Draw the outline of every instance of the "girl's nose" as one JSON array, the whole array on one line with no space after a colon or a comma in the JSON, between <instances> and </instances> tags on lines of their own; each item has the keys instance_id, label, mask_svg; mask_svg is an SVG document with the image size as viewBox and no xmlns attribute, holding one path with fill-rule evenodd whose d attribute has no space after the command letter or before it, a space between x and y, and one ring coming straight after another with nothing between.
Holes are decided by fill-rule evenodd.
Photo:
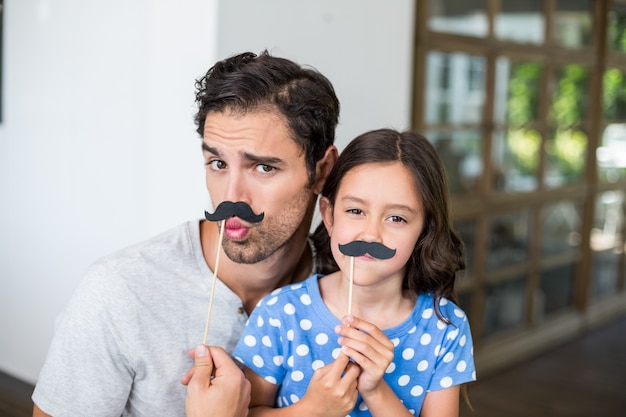
<instances>
[{"instance_id":1,"label":"girl's nose","mask_svg":"<svg viewBox=\"0 0 626 417\"><path fill-rule=\"evenodd\" d=\"M359 237L361 241L362 240L368 242L381 242L381 226L379 222L375 220L370 218L365 222L364 227Z\"/></svg>"}]
</instances>

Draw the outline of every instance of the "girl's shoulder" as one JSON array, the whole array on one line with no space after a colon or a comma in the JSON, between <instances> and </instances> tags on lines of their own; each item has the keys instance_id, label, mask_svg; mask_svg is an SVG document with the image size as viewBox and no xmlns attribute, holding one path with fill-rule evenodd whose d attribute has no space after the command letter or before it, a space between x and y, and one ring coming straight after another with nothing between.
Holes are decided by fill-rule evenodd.
<instances>
[{"instance_id":1,"label":"girl's shoulder","mask_svg":"<svg viewBox=\"0 0 626 417\"><path fill-rule=\"evenodd\" d=\"M456 327L460 327L467 323L467 315L456 303L444 297L437 298L431 293L421 293L418 298L418 303L416 303L416 308L423 319L424 318L439 318L438 321L443 323L441 319L442 318Z\"/></svg>"}]
</instances>

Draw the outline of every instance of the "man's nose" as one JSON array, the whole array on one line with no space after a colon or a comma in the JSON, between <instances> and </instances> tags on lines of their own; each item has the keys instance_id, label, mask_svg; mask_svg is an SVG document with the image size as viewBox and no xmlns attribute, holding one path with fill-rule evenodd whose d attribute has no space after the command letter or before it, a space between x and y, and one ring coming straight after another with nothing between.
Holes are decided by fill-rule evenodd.
<instances>
[{"instance_id":1,"label":"man's nose","mask_svg":"<svg viewBox=\"0 0 626 417\"><path fill-rule=\"evenodd\" d=\"M242 201L250 204L249 197L248 185L244 175L240 172L231 170L227 177L227 181L225 191L223 198L224 201L234 201L232 202Z\"/></svg>"}]
</instances>

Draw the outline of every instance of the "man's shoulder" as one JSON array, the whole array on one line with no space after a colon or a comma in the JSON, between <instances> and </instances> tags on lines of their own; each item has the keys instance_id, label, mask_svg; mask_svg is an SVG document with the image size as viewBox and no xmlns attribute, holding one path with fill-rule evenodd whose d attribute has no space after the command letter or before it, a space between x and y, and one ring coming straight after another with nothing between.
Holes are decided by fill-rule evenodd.
<instances>
[{"instance_id":1,"label":"man's shoulder","mask_svg":"<svg viewBox=\"0 0 626 417\"><path fill-rule=\"evenodd\" d=\"M197 222L189 221L138 243L97 259L88 267L78 285L72 298L74 302L85 303L96 303L104 307L107 303L117 303L121 300L130 300L139 295L148 299L160 300L162 295L180 294L181 283L186 282L191 287L203 278L199 265L198 257L201 257L201 249L194 247L193 238L189 235L193 233L193 226Z\"/></svg>"},{"instance_id":2,"label":"man's shoulder","mask_svg":"<svg viewBox=\"0 0 626 417\"><path fill-rule=\"evenodd\" d=\"M194 272L202 259L198 225L198 221L189 221L158 234L150 238L119 250L95 260L86 271L84 281L107 281L109 285L114 285L112 281L119 280L126 282L130 279L135 280L158 279L162 272L169 275L175 272L188 273L192 267Z\"/></svg>"}]
</instances>

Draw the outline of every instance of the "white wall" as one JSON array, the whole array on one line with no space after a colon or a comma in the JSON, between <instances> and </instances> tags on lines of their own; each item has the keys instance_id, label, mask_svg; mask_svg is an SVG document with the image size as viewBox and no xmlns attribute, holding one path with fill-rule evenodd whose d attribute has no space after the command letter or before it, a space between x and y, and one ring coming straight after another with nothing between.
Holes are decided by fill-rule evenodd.
<instances>
[{"instance_id":1,"label":"white wall","mask_svg":"<svg viewBox=\"0 0 626 417\"><path fill-rule=\"evenodd\" d=\"M194 111L193 84L218 58L246 50L270 49L274 54L315 66L332 80L343 107L337 139L340 147L363 130L385 126L405 129L409 124L413 0L354 0L303 2L288 0L180 0L174 3L163 0L5 0L4 80L3 115L0 136L0 370L34 383L53 333L54 319L67 301L87 265L97 257L150 236L187 219L200 216L208 201L204 187L202 160L192 118Z\"/></svg>"},{"instance_id":2,"label":"white wall","mask_svg":"<svg viewBox=\"0 0 626 417\"><path fill-rule=\"evenodd\" d=\"M306 1L280 0L224 0L220 2L218 25L219 31L218 56L228 56L236 52L248 50L255 52L267 49L272 53L315 67L331 80L341 103L340 124L337 131L337 144L340 149L357 135L367 130L385 127L405 129L410 127L414 4L414 0L328 0Z\"/></svg>"},{"instance_id":3,"label":"white wall","mask_svg":"<svg viewBox=\"0 0 626 417\"><path fill-rule=\"evenodd\" d=\"M97 257L150 236L194 216L201 216L206 203L200 142L193 123L194 101L194 81L216 60L216 2L188 0L173 2L162 0L5 0L4 111L0 132L0 366L0 370L32 382L36 379L52 336L54 319L64 306L87 265Z\"/></svg>"}]
</instances>

